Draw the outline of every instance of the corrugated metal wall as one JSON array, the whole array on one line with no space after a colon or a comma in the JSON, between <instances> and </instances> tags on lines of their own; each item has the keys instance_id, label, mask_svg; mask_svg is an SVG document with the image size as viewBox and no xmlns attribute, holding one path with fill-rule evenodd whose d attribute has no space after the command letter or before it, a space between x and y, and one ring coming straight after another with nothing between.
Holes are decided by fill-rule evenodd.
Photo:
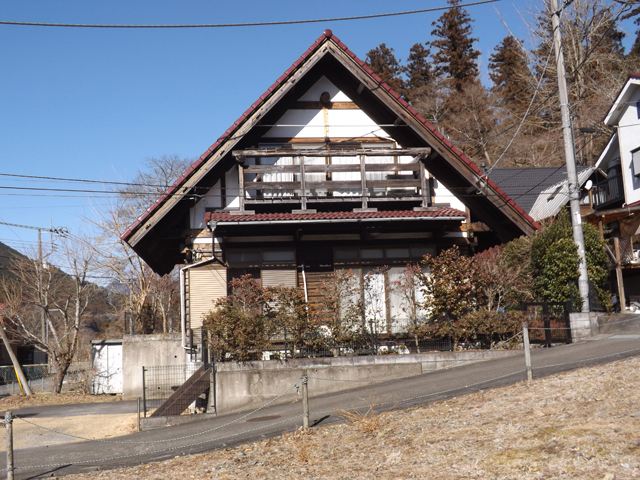
<instances>
[{"instance_id":1,"label":"corrugated metal wall","mask_svg":"<svg viewBox=\"0 0 640 480\"><path fill-rule=\"evenodd\" d=\"M288 287L296 287L297 283L296 279L297 275L296 269L292 268L293 269L261 269L261 282L263 287L283 286Z\"/></svg>"},{"instance_id":2,"label":"corrugated metal wall","mask_svg":"<svg viewBox=\"0 0 640 480\"><path fill-rule=\"evenodd\" d=\"M212 309L216 300L227 295L227 271L225 267L218 265L207 265L205 266L192 268L188 270L188 289L189 311L189 328L195 329L202 327L202 316Z\"/></svg>"}]
</instances>

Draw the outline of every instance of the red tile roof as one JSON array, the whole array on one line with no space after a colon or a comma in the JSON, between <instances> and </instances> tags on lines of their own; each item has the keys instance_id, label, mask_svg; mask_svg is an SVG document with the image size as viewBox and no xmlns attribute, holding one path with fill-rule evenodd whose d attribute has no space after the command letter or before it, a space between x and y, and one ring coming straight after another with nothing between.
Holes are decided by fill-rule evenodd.
<instances>
[{"instance_id":1,"label":"red tile roof","mask_svg":"<svg viewBox=\"0 0 640 480\"><path fill-rule=\"evenodd\" d=\"M293 74L300 65L326 42L331 40L360 66L418 120L452 152L480 177L485 178L488 186L504 199L505 203L510 205L536 229L541 230L540 225L536 222L492 181L484 176L482 171L467 157L448 140L410 105L377 75L344 44L336 37L330 29L326 29L320 37L278 79L246 110L208 150L199 157L184 174L180 176L172 186L168 188L162 196L158 198L154 204L144 212L141 216L121 237L126 240L169 198L178 191L179 187L226 141L233 135L244 122L248 118L264 103L286 78Z\"/></svg>"},{"instance_id":2,"label":"red tile roof","mask_svg":"<svg viewBox=\"0 0 640 480\"><path fill-rule=\"evenodd\" d=\"M428 218L433 219L466 218L466 213L456 209L450 208L441 208L433 211L388 211L366 212L355 212L351 211L337 212L299 213L269 213L246 215L207 212L205 215L205 222L213 221L222 222L265 222L308 221L319 220L317 221L342 219L353 220L369 219Z\"/></svg>"}]
</instances>

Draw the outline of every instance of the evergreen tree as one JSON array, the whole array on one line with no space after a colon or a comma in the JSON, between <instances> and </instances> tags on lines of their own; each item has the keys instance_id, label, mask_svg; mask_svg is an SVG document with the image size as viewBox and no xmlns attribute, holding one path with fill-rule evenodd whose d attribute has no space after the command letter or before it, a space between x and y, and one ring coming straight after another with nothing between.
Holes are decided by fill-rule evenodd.
<instances>
[{"instance_id":1,"label":"evergreen tree","mask_svg":"<svg viewBox=\"0 0 640 480\"><path fill-rule=\"evenodd\" d=\"M431 83L433 74L429 60L430 54L430 50L420 43L416 43L411 47L409 56L407 59L407 63L403 70L407 78L405 85L405 97L410 100L418 95Z\"/></svg>"},{"instance_id":2,"label":"evergreen tree","mask_svg":"<svg viewBox=\"0 0 640 480\"><path fill-rule=\"evenodd\" d=\"M474 83L478 81L478 70L477 59L481 53L472 46L477 39L471 37L472 30L471 19L467 11L458 6L461 0L447 0L451 8L443 13L439 19L431 24L436 28L430 33L438 38L430 42L431 47L435 48L436 52L433 57L435 64L435 75L446 75L450 80L451 86L458 91L462 90L467 83Z\"/></svg>"},{"instance_id":3,"label":"evergreen tree","mask_svg":"<svg viewBox=\"0 0 640 480\"><path fill-rule=\"evenodd\" d=\"M513 36L506 36L499 45L494 48L494 53L490 56L489 61L490 77L493 83L492 91L500 96L502 103L507 105L513 103L520 104L529 102L532 94L532 85L531 85L527 59L518 41Z\"/></svg>"},{"instance_id":4,"label":"evergreen tree","mask_svg":"<svg viewBox=\"0 0 640 480\"><path fill-rule=\"evenodd\" d=\"M401 93L403 89L403 81L401 77L402 69L397 59L394 54L394 49L387 47L385 43L381 43L378 47L367 52L365 62L376 74L380 76L382 80L393 88L396 92Z\"/></svg>"}]
</instances>

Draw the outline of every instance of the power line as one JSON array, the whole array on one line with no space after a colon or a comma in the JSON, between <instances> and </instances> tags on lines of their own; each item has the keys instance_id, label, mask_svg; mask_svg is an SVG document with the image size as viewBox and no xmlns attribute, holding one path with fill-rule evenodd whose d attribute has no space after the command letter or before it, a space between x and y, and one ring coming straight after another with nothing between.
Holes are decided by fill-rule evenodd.
<instances>
[{"instance_id":1,"label":"power line","mask_svg":"<svg viewBox=\"0 0 640 480\"><path fill-rule=\"evenodd\" d=\"M72 182L87 183L109 185L133 186L148 187L167 188L171 185L136 183L126 182L106 181L86 179L82 179L58 177L27 175L18 174L0 173L0 176L6 177L42 180L47 180L63 182Z\"/></svg>"},{"instance_id":2,"label":"power line","mask_svg":"<svg viewBox=\"0 0 640 480\"><path fill-rule=\"evenodd\" d=\"M41 231L45 231L53 233L58 234L64 235L68 233L67 227L57 227L59 228L51 227L37 227L24 225L5 222L0 221L0 225L12 226L20 228L31 229Z\"/></svg>"},{"instance_id":3,"label":"power line","mask_svg":"<svg viewBox=\"0 0 640 480\"><path fill-rule=\"evenodd\" d=\"M54 27L127 29L166 29L189 28L222 28L245 27L270 26L304 24L328 22L361 20L397 16L403 16L451 9L451 6L406 11L344 17L335 17L331 18L265 22L228 23L224 24L205 24L141 25L107 24L84 24L62 23L23 22L13 21L0 21L0 24L6 25L23 26ZM500 0L483 0L464 4L455 5L455 8L461 8L499 2Z\"/></svg>"}]
</instances>

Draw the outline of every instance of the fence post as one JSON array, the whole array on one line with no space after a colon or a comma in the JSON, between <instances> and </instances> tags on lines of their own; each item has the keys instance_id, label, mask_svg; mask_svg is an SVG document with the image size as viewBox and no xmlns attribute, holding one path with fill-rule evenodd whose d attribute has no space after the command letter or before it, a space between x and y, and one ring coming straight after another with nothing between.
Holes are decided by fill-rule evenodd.
<instances>
[{"instance_id":1,"label":"fence post","mask_svg":"<svg viewBox=\"0 0 640 480\"><path fill-rule=\"evenodd\" d=\"M140 406L141 402L141 398L139 397L137 397L137 431L140 432L141 430L141 423L140 414L141 410Z\"/></svg>"},{"instance_id":2,"label":"fence post","mask_svg":"<svg viewBox=\"0 0 640 480\"><path fill-rule=\"evenodd\" d=\"M308 392L308 380L307 371L306 368L303 372L302 380L303 414L303 430L306 431L309 429L309 415Z\"/></svg>"},{"instance_id":3,"label":"fence post","mask_svg":"<svg viewBox=\"0 0 640 480\"><path fill-rule=\"evenodd\" d=\"M532 373L530 351L530 346L528 328L528 323L524 321L522 325L523 333L524 351L525 355L525 359L527 374L527 379L530 384L532 381Z\"/></svg>"},{"instance_id":4,"label":"fence post","mask_svg":"<svg viewBox=\"0 0 640 480\"><path fill-rule=\"evenodd\" d=\"M145 373L145 368L143 365L142 370L142 378L143 402L144 416L146 419L146 414L147 410L146 405L147 407L146 396Z\"/></svg>"},{"instance_id":5,"label":"fence post","mask_svg":"<svg viewBox=\"0 0 640 480\"><path fill-rule=\"evenodd\" d=\"M6 411L4 421L6 432L6 438L7 460L6 464L7 476L7 480L14 480L14 471L13 448L13 425L12 427L13 420L12 415L12 411Z\"/></svg>"}]
</instances>

